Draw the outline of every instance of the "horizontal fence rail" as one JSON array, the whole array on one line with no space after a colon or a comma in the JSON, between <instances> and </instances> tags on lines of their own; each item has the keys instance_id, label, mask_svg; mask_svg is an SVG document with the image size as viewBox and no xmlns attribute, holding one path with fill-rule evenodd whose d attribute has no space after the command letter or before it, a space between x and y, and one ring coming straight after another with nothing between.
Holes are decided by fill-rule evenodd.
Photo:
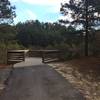
<instances>
[{"instance_id":1,"label":"horizontal fence rail","mask_svg":"<svg viewBox=\"0 0 100 100\"><path fill-rule=\"evenodd\" d=\"M25 61L25 51L21 50L8 50L7 53L7 62L8 64L12 64L20 62Z\"/></svg>"},{"instance_id":2,"label":"horizontal fence rail","mask_svg":"<svg viewBox=\"0 0 100 100\"><path fill-rule=\"evenodd\" d=\"M60 59L61 51L59 50L30 50L29 52L29 56L34 57L42 57L42 62L45 63L57 61Z\"/></svg>"},{"instance_id":3,"label":"horizontal fence rail","mask_svg":"<svg viewBox=\"0 0 100 100\"><path fill-rule=\"evenodd\" d=\"M57 61L60 59L60 51L58 50L46 50L42 52L42 62L45 63Z\"/></svg>"}]
</instances>

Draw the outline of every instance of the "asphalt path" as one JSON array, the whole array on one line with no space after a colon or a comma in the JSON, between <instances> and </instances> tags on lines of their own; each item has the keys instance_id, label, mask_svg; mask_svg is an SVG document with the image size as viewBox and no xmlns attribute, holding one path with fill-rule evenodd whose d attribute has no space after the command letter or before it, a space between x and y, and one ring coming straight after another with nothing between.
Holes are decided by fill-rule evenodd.
<instances>
[{"instance_id":1,"label":"asphalt path","mask_svg":"<svg viewBox=\"0 0 100 100\"><path fill-rule=\"evenodd\" d=\"M76 89L73 86L51 67L47 65L44 64L36 65L27 66L27 67L22 66L22 62L21 64L17 64L14 69L12 73L8 82L8 85L6 89L5 89L0 97L0 100L85 100L85 99L81 93Z\"/></svg>"}]
</instances>

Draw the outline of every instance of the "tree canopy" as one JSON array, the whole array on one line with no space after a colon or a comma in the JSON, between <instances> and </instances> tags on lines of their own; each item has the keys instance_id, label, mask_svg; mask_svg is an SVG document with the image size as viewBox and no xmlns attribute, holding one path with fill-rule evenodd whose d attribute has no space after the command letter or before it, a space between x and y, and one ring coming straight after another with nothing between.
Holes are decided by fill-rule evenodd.
<instances>
[{"instance_id":1,"label":"tree canopy","mask_svg":"<svg viewBox=\"0 0 100 100\"><path fill-rule=\"evenodd\" d=\"M43 23L43 22L41 23L37 20L34 21L27 21L24 23L18 23L16 26L17 31L17 35L16 37L19 42L20 43L27 47L28 46L33 46L48 47L46 46L50 45L54 46L55 44L59 44L63 42L63 43L67 43L72 44L69 42L73 41L74 44L76 40L77 41L74 37L77 36L77 32L76 34L73 32L76 32L76 30L70 26L68 29L64 26L61 25L57 23Z\"/></svg>"},{"instance_id":2,"label":"tree canopy","mask_svg":"<svg viewBox=\"0 0 100 100\"><path fill-rule=\"evenodd\" d=\"M1 24L0 27L0 42L3 42L7 44L8 43L14 43L18 42L16 43L23 45L25 47L39 47L44 48L50 46L50 47L54 47L58 45L63 44L63 43L71 46L72 44L76 44L74 45L81 43L79 42L80 40L80 32L77 32L76 29L70 26L68 28L63 25L61 25L58 23L51 23L45 22L47 23L40 22L37 20L31 20L21 23L20 21L18 24L14 25Z\"/></svg>"},{"instance_id":3,"label":"tree canopy","mask_svg":"<svg viewBox=\"0 0 100 100\"><path fill-rule=\"evenodd\" d=\"M83 28L85 28L86 24L86 14L88 18L89 29L90 28L94 28L92 27L96 26L100 24L100 1L98 0L94 1L96 0L69 0L69 3L65 3L61 5L61 9L60 10L63 15L67 15L70 14L72 19L72 21L70 21L66 19L64 22L67 23L65 22L72 24L77 25L75 24L79 25L83 25Z\"/></svg>"},{"instance_id":4,"label":"tree canopy","mask_svg":"<svg viewBox=\"0 0 100 100\"><path fill-rule=\"evenodd\" d=\"M66 16L69 15L70 15L72 20L70 21L67 19L63 21L64 20L59 21L61 22L72 25L80 27L81 26L83 31L85 32L85 55L88 55L88 44L89 32L93 32L93 29L94 31L96 27L100 26L100 0L95 0L97 1L93 0L69 0L69 2L67 3L65 3L61 5L61 9L60 10L62 14Z\"/></svg>"},{"instance_id":5,"label":"tree canopy","mask_svg":"<svg viewBox=\"0 0 100 100\"><path fill-rule=\"evenodd\" d=\"M16 16L15 11L15 6L12 6L9 0L0 0L0 24L5 23L9 24L13 22L13 18Z\"/></svg>"},{"instance_id":6,"label":"tree canopy","mask_svg":"<svg viewBox=\"0 0 100 100\"><path fill-rule=\"evenodd\" d=\"M54 23L56 24L46 23L41 23L37 20L35 21L28 21L24 23L18 23L16 26L18 34L17 33L17 38L21 44L23 44L25 46L33 45L38 46L44 47L48 45L49 44L53 45L55 41L56 44L57 43L61 41L62 40L61 31L62 33L62 28L64 29L63 31L67 29L63 26L61 28L61 25Z\"/></svg>"}]
</instances>

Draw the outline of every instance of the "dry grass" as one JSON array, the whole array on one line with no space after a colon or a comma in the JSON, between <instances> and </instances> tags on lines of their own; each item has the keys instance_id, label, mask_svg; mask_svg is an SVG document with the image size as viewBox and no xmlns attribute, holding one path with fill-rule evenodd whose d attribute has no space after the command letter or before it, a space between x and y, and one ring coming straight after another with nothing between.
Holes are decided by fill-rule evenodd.
<instances>
[{"instance_id":1,"label":"dry grass","mask_svg":"<svg viewBox=\"0 0 100 100\"><path fill-rule=\"evenodd\" d=\"M88 100L100 100L100 58L92 57L87 57L89 58L85 58L77 59L73 60L62 63L53 63L49 65L51 65L60 73L68 80L73 84L73 86L77 88L78 90L79 88L79 91L83 93L83 94L86 98Z\"/></svg>"}]
</instances>

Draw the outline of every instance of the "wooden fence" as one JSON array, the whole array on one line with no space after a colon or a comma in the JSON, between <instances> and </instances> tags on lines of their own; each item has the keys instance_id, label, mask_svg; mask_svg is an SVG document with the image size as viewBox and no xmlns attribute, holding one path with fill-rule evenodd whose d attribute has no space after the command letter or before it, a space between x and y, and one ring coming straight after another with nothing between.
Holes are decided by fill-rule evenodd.
<instances>
[{"instance_id":1,"label":"wooden fence","mask_svg":"<svg viewBox=\"0 0 100 100\"><path fill-rule=\"evenodd\" d=\"M7 63L10 64L14 64L20 62L25 61L25 51L23 50L8 50L7 53Z\"/></svg>"},{"instance_id":2,"label":"wooden fence","mask_svg":"<svg viewBox=\"0 0 100 100\"><path fill-rule=\"evenodd\" d=\"M58 61L60 58L61 52L58 50L32 50L30 51L29 52L29 56L34 57L41 57L42 58L42 62L45 63L49 62Z\"/></svg>"},{"instance_id":3,"label":"wooden fence","mask_svg":"<svg viewBox=\"0 0 100 100\"><path fill-rule=\"evenodd\" d=\"M14 64L20 62L25 61L26 54L28 51L28 56L31 57L41 57L42 58L42 62L45 63L52 62L60 60L61 52L62 51L56 50L29 50L31 51L27 50L8 50L7 53L7 63L10 64Z\"/></svg>"}]
</instances>

